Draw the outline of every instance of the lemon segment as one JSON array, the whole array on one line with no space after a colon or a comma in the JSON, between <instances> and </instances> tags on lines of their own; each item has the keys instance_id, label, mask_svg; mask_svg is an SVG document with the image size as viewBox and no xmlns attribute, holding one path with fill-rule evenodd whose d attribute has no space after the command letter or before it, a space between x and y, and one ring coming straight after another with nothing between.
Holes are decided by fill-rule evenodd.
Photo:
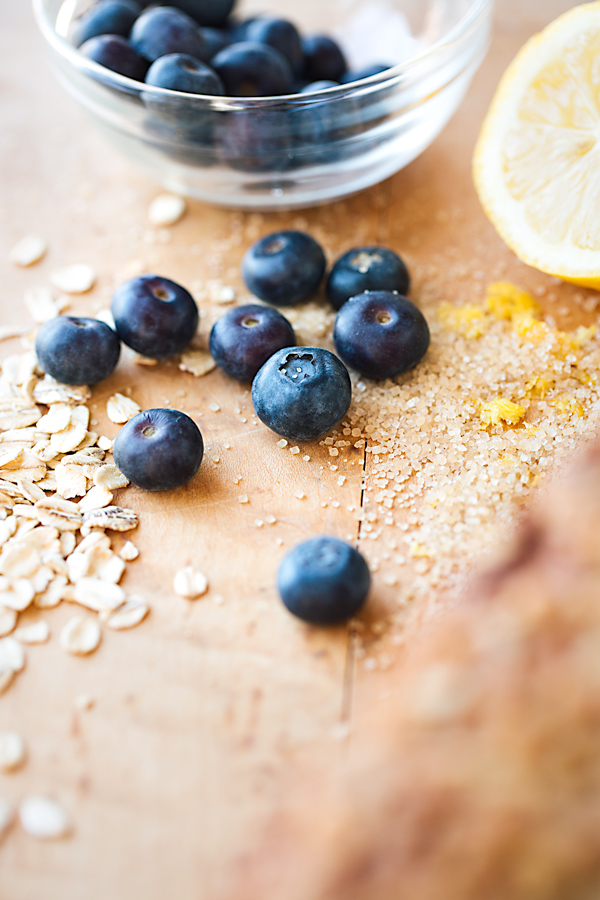
<instances>
[{"instance_id":1,"label":"lemon segment","mask_svg":"<svg viewBox=\"0 0 600 900\"><path fill-rule=\"evenodd\" d=\"M485 120L475 151L473 168L475 185L484 209L500 235L522 261L542 271L584 285L600 289L600 1L573 8L525 45L504 74Z\"/></svg>"}]
</instances>

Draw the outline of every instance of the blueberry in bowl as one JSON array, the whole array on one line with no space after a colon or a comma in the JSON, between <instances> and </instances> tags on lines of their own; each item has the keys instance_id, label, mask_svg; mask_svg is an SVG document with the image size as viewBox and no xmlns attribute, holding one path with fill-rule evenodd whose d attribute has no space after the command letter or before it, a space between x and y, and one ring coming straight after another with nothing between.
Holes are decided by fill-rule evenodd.
<instances>
[{"instance_id":1,"label":"blueberry in bowl","mask_svg":"<svg viewBox=\"0 0 600 900\"><path fill-rule=\"evenodd\" d=\"M144 356L156 359L165 359L183 351L195 334L199 319L198 307L189 292L179 284L160 276L149 274L136 277L120 285L113 295L111 309L117 334L125 344Z\"/></svg>"},{"instance_id":2,"label":"blueberry in bowl","mask_svg":"<svg viewBox=\"0 0 600 900\"><path fill-rule=\"evenodd\" d=\"M293 92L294 81L291 67L286 58L276 49L264 43L244 41L232 44L221 51L211 60L211 64L223 83L227 94L236 97L261 97L288 94Z\"/></svg>"},{"instance_id":3,"label":"blueberry in bowl","mask_svg":"<svg viewBox=\"0 0 600 900\"><path fill-rule=\"evenodd\" d=\"M224 95L224 87L219 77L213 69L194 57L181 53L165 54L151 64L145 78L145 84L174 92L180 92L181 97L174 96L171 103L167 105L157 100L153 91L143 95L144 103L149 114L148 128L153 131L156 126L149 119L154 118L159 129L161 124L172 131L173 139L177 138L179 143L183 137L188 144L188 148L201 147L210 147L213 139L213 125L211 116L196 108L193 98L183 96L190 94L220 96Z\"/></svg>"},{"instance_id":4,"label":"blueberry in bowl","mask_svg":"<svg viewBox=\"0 0 600 900\"><path fill-rule=\"evenodd\" d=\"M426 354L430 341L430 334L426 319L416 305L406 298L396 293L385 291L364 292L346 301L337 314L333 334L335 347L341 359L350 367L367 377L377 380L388 379L403 374L416 366Z\"/></svg>"},{"instance_id":5,"label":"blueberry in bowl","mask_svg":"<svg viewBox=\"0 0 600 900\"><path fill-rule=\"evenodd\" d=\"M304 232L291 230L272 233L255 242L244 255L242 266L242 274L246 285L251 292L265 302L282 307L293 306L310 298L316 293L323 278L326 267L326 259L322 248L312 236Z\"/></svg>"},{"instance_id":6,"label":"blueberry in bowl","mask_svg":"<svg viewBox=\"0 0 600 900\"><path fill-rule=\"evenodd\" d=\"M146 9L135 22L130 34L130 42L140 55L153 62L165 55L175 53L187 54L201 61L207 60L209 48L196 22L182 11L174 7L159 6Z\"/></svg>"},{"instance_id":7,"label":"blueberry in bowl","mask_svg":"<svg viewBox=\"0 0 600 900\"><path fill-rule=\"evenodd\" d=\"M149 491L164 491L179 487L190 481L198 471L203 457L204 447L202 435L194 421L180 410L156 408L143 411L127 422L118 433L113 446L114 463L132 484Z\"/></svg>"},{"instance_id":8,"label":"blueberry in bowl","mask_svg":"<svg viewBox=\"0 0 600 900\"><path fill-rule=\"evenodd\" d=\"M292 614L313 625L326 626L342 624L357 614L364 605L370 588L371 578L368 566L363 556L354 548L344 541L330 536L319 536L306 541L293 548L283 559L278 570L277 585L283 603Z\"/></svg>"},{"instance_id":9,"label":"blueberry in bowl","mask_svg":"<svg viewBox=\"0 0 600 900\"><path fill-rule=\"evenodd\" d=\"M121 344L119 338L113 329L100 320L80 317L57 316L40 326L36 337L35 348L39 364L44 371L61 383L76 385L90 385L95 384L109 377L116 367L120 356Z\"/></svg>"},{"instance_id":10,"label":"blueberry in bowl","mask_svg":"<svg viewBox=\"0 0 600 900\"><path fill-rule=\"evenodd\" d=\"M351 381L346 367L333 353L321 348L294 347L281 350L271 356L258 372L252 384L252 401L256 414L265 425L280 436L292 441L309 441L318 439L340 423L348 411L351 401Z\"/></svg>"},{"instance_id":11,"label":"blueberry in bowl","mask_svg":"<svg viewBox=\"0 0 600 900\"><path fill-rule=\"evenodd\" d=\"M85 41L79 48L83 56L110 71L136 81L143 81L149 66L148 62L130 43L127 39L119 35L104 34L93 37Z\"/></svg>"},{"instance_id":12,"label":"blueberry in bowl","mask_svg":"<svg viewBox=\"0 0 600 900\"><path fill-rule=\"evenodd\" d=\"M270 46L279 52L288 62L294 76L298 78L303 74L304 66L304 54L301 37L297 29L293 23L284 19L268 16L255 17L248 25L245 34L245 40L253 42L263 43Z\"/></svg>"},{"instance_id":13,"label":"blueberry in bowl","mask_svg":"<svg viewBox=\"0 0 600 900\"><path fill-rule=\"evenodd\" d=\"M209 345L211 354L221 370L238 381L251 382L259 370L272 355L279 350L296 344L296 337L293 328L287 319L275 309L257 304L247 304L230 310L217 320L211 331Z\"/></svg>"},{"instance_id":14,"label":"blueberry in bowl","mask_svg":"<svg viewBox=\"0 0 600 900\"><path fill-rule=\"evenodd\" d=\"M79 47L86 41L96 36L110 34L124 37L128 36L135 21L142 11L141 5L134 0L99 0L99 2L81 17L77 22L73 38L74 44Z\"/></svg>"},{"instance_id":15,"label":"blueberry in bowl","mask_svg":"<svg viewBox=\"0 0 600 900\"><path fill-rule=\"evenodd\" d=\"M400 256L390 249L379 246L367 246L352 249L343 254L334 264L327 279L326 290L327 296L334 308L339 309L349 298L367 291L395 291L404 296L409 292L410 278L408 270Z\"/></svg>"}]
</instances>

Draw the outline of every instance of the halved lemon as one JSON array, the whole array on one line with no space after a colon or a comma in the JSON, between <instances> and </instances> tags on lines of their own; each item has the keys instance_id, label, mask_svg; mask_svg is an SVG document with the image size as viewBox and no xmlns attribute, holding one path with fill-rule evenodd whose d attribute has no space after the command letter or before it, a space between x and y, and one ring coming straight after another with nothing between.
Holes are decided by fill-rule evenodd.
<instances>
[{"instance_id":1,"label":"halved lemon","mask_svg":"<svg viewBox=\"0 0 600 900\"><path fill-rule=\"evenodd\" d=\"M500 235L522 261L542 271L582 285L600 288L600 1L573 8L524 45L503 76L483 126L474 155L474 181L484 209Z\"/></svg>"}]
</instances>

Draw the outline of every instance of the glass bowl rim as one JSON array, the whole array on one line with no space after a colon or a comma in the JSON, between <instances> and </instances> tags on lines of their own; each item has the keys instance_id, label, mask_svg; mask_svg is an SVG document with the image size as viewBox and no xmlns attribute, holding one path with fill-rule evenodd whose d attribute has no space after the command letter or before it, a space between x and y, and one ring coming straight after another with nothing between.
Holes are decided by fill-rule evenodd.
<instances>
[{"instance_id":1,"label":"glass bowl rim","mask_svg":"<svg viewBox=\"0 0 600 900\"><path fill-rule=\"evenodd\" d=\"M457 44L484 12L492 7L494 0L473 0L465 13L446 33L422 52L384 71L348 84L342 84L315 92L259 97L241 97L206 95L175 91L146 84L114 72L83 56L74 45L58 33L51 24L46 12L47 0L32 0L35 19L42 34L51 47L77 69L92 77L94 81L116 86L130 93L137 93L158 99L186 101L218 111L264 108L281 104L303 106L310 105L316 100L326 100L352 96L370 88L388 87L400 82L415 69L427 63L432 63L431 68L435 69L435 59L453 44Z\"/></svg>"}]
</instances>

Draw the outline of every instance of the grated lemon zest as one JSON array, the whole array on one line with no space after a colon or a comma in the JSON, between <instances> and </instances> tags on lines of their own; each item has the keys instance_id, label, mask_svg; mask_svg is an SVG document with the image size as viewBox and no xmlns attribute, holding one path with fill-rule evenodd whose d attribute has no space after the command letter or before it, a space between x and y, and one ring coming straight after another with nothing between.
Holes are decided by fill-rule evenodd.
<instances>
[{"instance_id":1,"label":"grated lemon zest","mask_svg":"<svg viewBox=\"0 0 600 900\"><path fill-rule=\"evenodd\" d=\"M488 286L485 302L485 309L496 318L513 320L518 317L526 315L533 316L541 314L541 307L531 295L517 286L509 282L495 282Z\"/></svg>"},{"instance_id":2,"label":"grated lemon zest","mask_svg":"<svg viewBox=\"0 0 600 900\"><path fill-rule=\"evenodd\" d=\"M488 403L483 405L480 411L480 417L482 424L486 427L499 424L502 422L513 425L517 425L521 421L525 414L525 408L509 400L500 397Z\"/></svg>"},{"instance_id":3,"label":"grated lemon zest","mask_svg":"<svg viewBox=\"0 0 600 900\"><path fill-rule=\"evenodd\" d=\"M488 330L489 326L485 312L481 307L474 304L467 304L457 307L445 302L440 304L438 315L443 325L470 339L480 337Z\"/></svg>"}]
</instances>

